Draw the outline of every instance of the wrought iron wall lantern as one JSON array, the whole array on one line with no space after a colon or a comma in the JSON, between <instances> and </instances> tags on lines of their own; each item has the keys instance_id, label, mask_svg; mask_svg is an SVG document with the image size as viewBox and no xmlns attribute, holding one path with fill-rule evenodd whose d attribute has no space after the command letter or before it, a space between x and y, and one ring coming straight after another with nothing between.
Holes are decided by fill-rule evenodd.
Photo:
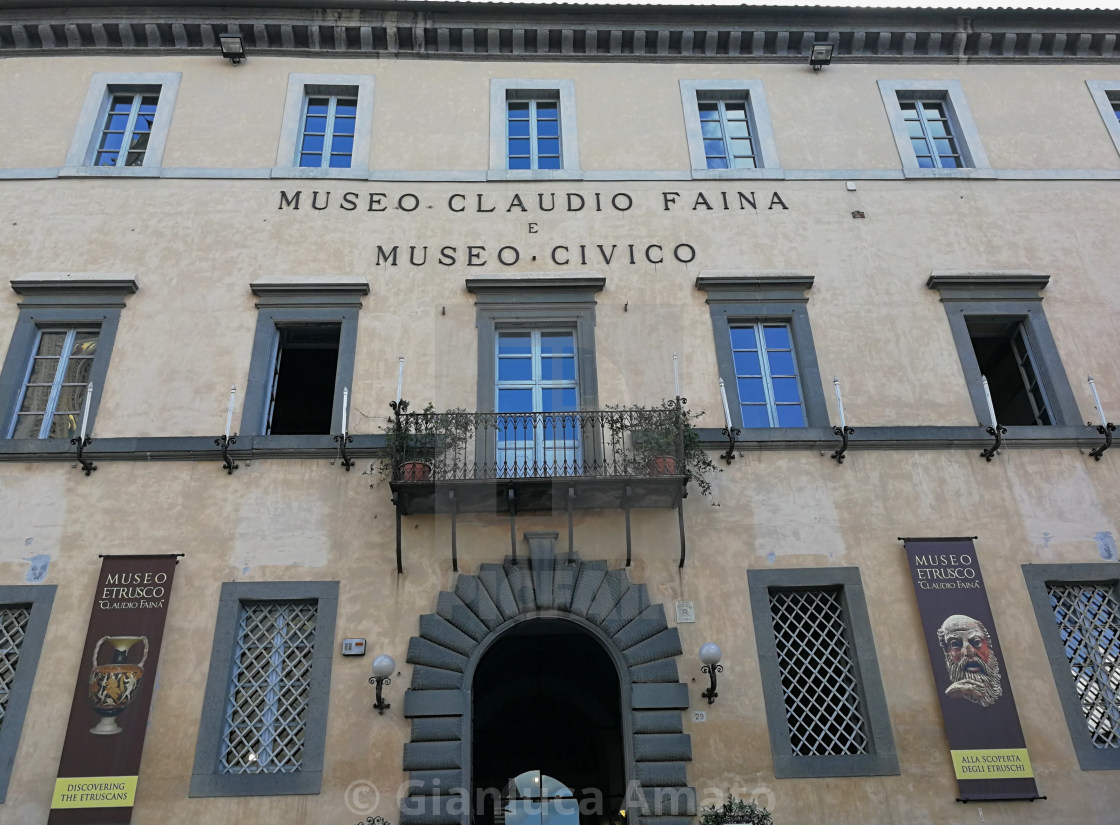
<instances>
[{"instance_id":1,"label":"wrought iron wall lantern","mask_svg":"<svg viewBox=\"0 0 1120 825\"><path fill-rule=\"evenodd\" d=\"M383 686L391 683L391 676L395 669L395 660L387 654L381 654L372 661L372 675L369 680L370 685L375 685L375 696L376 700L373 706L381 716L385 711L392 706L384 701L382 693Z\"/></svg>"},{"instance_id":2,"label":"wrought iron wall lantern","mask_svg":"<svg viewBox=\"0 0 1120 825\"><path fill-rule=\"evenodd\" d=\"M811 49L809 63L814 71L819 71L824 66L830 65L832 58L834 47L833 43L814 43Z\"/></svg>"},{"instance_id":3,"label":"wrought iron wall lantern","mask_svg":"<svg viewBox=\"0 0 1120 825\"><path fill-rule=\"evenodd\" d=\"M710 687L700 695L707 700L708 704L713 704L717 696L717 673L723 672L723 667L719 663L722 657L722 652L719 646L711 641L702 645L699 650L699 657L703 665L701 671L709 675L710 679Z\"/></svg>"},{"instance_id":4,"label":"wrought iron wall lantern","mask_svg":"<svg viewBox=\"0 0 1120 825\"><path fill-rule=\"evenodd\" d=\"M246 59L246 54L242 35L233 33L219 34L219 40L221 52L223 58L229 59L233 65L239 64L242 60Z\"/></svg>"}]
</instances>

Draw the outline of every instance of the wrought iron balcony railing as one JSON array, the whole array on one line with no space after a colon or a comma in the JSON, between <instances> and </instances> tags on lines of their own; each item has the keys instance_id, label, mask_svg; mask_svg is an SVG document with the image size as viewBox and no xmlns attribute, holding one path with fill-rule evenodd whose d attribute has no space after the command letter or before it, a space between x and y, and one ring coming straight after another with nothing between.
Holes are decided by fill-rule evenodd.
<instances>
[{"instance_id":1,"label":"wrought iron balcony railing","mask_svg":"<svg viewBox=\"0 0 1120 825\"><path fill-rule=\"evenodd\" d=\"M684 433L688 425L686 414L672 401L660 407L569 412L473 412L463 411L402 413L386 436L393 483L521 479L636 478L685 475Z\"/></svg>"}]
</instances>

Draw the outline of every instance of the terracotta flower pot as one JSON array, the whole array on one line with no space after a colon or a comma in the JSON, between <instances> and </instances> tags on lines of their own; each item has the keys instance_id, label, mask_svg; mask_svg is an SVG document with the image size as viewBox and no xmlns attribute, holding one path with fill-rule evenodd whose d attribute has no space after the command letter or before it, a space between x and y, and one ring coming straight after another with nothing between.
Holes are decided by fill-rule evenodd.
<instances>
[{"instance_id":1,"label":"terracotta flower pot","mask_svg":"<svg viewBox=\"0 0 1120 825\"><path fill-rule=\"evenodd\" d=\"M654 476L665 475L675 475L677 472L677 466L675 457L671 456L657 456L650 460L648 467L650 474Z\"/></svg>"},{"instance_id":2,"label":"terracotta flower pot","mask_svg":"<svg viewBox=\"0 0 1120 825\"><path fill-rule=\"evenodd\" d=\"M430 480L432 471L431 465L420 461L407 461L400 464L399 468L401 480L405 482L421 482Z\"/></svg>"}]
</instances>

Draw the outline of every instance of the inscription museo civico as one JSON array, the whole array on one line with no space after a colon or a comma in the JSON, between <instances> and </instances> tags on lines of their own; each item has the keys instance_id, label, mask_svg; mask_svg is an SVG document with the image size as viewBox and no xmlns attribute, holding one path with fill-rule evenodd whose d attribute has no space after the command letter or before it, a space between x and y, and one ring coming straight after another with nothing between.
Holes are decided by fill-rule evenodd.
<instances>
[{"instance_id":1,"label":"inscription museo civico","mask_svg":"<svg viewBox=\"0 0 1120 825\"><path fill-rule=\"evenodd\" d=\"M558 192L504 195L460 192L429 198L413 192L394 193L296 189L279 191L279 211L318 212L340 210L353 213L385 213L393 211L409 214L425 209L450 213L497 214L544 218L549 213L626 213L635 208L635 197L627 192ZM495 263L511 267L522 261L547 261L557 266L661 264L671 259L687 265L697 257L694 245L683 243L601 243L561 244L531 249L508 245L493 248L484 244L460 246L377 245L374 263L379 266L422 266L432 262L442 266L485 266ZM646 208L658 212L729 212L789 210L779 192L722 191L666 191L650 194ZM540 223L531 220L527 226L530 235L539 233Z\"/></svg>"}]
</instances>

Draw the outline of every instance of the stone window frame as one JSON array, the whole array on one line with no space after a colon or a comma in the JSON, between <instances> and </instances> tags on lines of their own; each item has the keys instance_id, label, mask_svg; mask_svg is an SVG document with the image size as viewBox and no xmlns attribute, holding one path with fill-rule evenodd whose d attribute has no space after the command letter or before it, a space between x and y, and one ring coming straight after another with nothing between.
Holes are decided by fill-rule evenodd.
<instances>
[{"instance_id":1,"label":"stone window frame","mask_svg":"<svg viewBox=\"0 0 1120 825\"><path fill-rule=\"evenodd\" d=\"M1068 563L1064 564L1025 564L1021 565L1030 599L1072 742L1081 770L1120 770L1120 748L1104 749L1095 747L1091 740L1077 693L1070 675L1070 663L1066 656L1046 589L1047 583L1082 584L1110 584L1120 598L1120 566L1115 563Z\"/></svg>"},{"instance_id":2,"label":"stone window frame","mask_svg":"<svg viewBox=\"0 0 1120 825\"><path fill-rule=\"evenodd\" d=\"M1120 99L1120 81L1087 80L1086 84L1118 153L1120 153L1120 120L1117 116L1114 106Z\"/></svg>"},{"instance_id":3,"label":"stone window frame","mask_svg":"<svg viewBox=\"0 0 1120 825\"><path fill-rule=\"evenodd\" d=\"M748 588L759 659L759 667L775 774L776 778L800 778L899 775L900 769L861 578L858 567L747 570ZM870 752L861 754L816 756L797 755L792 752L771 614L769 592L783 589L830 589L840 592L856 671L856 678L864 708Z\"/></svg>"},{"instance_id":4,"label":"stone window frame","mask_svg":"<svg viewBox=\"0 0 1120 825\"><path fill-rule=\"evenodd\" d=\"M368 282L360 278L339 277L327 280L295 279L258 280L250 284L250 289L259 299L257 303L258 313L239 431L240 435L264 435L265 429L280 326L304 324L341 324L335 382L335 397L331 419L331 433L340 432L342 420L341 387L353 387L358 318L363 296L370 294Z\"/></svg>"},{"instance_id":5,"label":"stone window frame","mask_svg":"<svg viewBox=\"0 0 1120 825\"><path fill-rule=\"evenodd\" d=\"M133 294L139 289L136 280L127 275L60 273L35 273L10 281L11 289L24 298L19 305L19 314L0 372L0 437L7 438L13 425L21 393L35 349L39 331L42 327L99 325L100 330L96 353L90 375L94 388L87 417L87 434L92 433L103 392L122 310L125 306L125 296Z\"/></svg>"},{"instance_id":6,"label":"stone window frame","mask_svg":"<svg viewBox=\"0 0 1120 825\"><path fill-rule=\"evenodd\" d=\"M95 176L159 177L182 74L178 72L95 72L92 76L63 168L59 172L60 176L82 175ZM105 124L110 101L115 93L158 92L159 100L142 166L135 167L92 166L98 142Z\"/></svg>"},{"instance_id":7,"label":"stone window frame","mask_svg":"<svg viewBox=\"0 0 1120 825\"><path fill-rule=\"evenodd\" d=\"M706 301L711 314L718 374L725 382L734 426L743 428L729 328L737 321L784 321L789 324L802 396L806 428L768 428L748 430L754 432L829 427L829 416L807 309L808 297L805 292L813 286L814 276L799 272L777 271L704 271L696 280L696 288L707 293Z\"/></svg>"},{"instance_id":8,"label":"stone window frame","mask_svg":"<svg viewBox=\"0 0 1120 825\"><path fill-rule=\"evenodd\" d=\"M955 80L879 80L878 85L905 177L913 178L964 177L994 177L995 175L985 151L977 127L966 102L961 84ZM966 168L938 169L920 168L912 148L908 132L899 103L900 94L925 100L943 102L962 158L967 164Z\"/></svg>"},{"instance_id":9,"label":"stone window frame","mask_svg":"<svg viewBox=\"0 0 1120 825\"><path fill-rule=\"evenodd\" d=\"M11 685L3 722L0 726L0 804L5 802L17 751L55 597L57 585L12 585L0 586L0 606L30 606L30 615L14 677Z\"/></svg>"},{"instance_id":10,"label":"stone window frame","mask_svg":"<svg viewBox=\"0 0 1120 825\"><path fill-rule=\"evenodd\" d=\"M226 582L222 584L194 761L188 797L295 795L319 794L322 783L330 687L339 592L339 581ZM220 753L233 656L237 649L239 614L242 603L254 601L301 601L314 600L317 604L316 632L302 765L298 772L249 774L241 773L220 773Z\"/></svg>"},{"instance_id":11,"label":"stone window frame","mask_svg":"<svg viewBox=\"0 0 1120 825\"><path fill-rule=\"evenodd\" d=\"M987 426L990 418L981 382L981 374L967 325L969 317L996 317L1020 322L1034 358L1036 370L1051 408L1052 427L1076 427L1084 423L1043 309L1041 291L1049 284L1049 276L1027 271L976 271L934 270L927 280L927 287L940 293L974 411L981 426ZM1010 427L1008 432L1046 431L1047 425Z\"/></svg>"},{"instance_id":12,"label":"stone window frame","mask_svg":"<svg viewBox=\"0 0 1120 825\"><path fill-rule=\"evenodd\" d=\"M273 178L321 178L364 179L368 176L372 137L375 75L289 73L275 166L271 172ZM305 98L317 94L327 95L350 94L358 99L355 123L354 145L349 168L324 168L302 167L298 166L298 149L303 130L302 116Z\"/></svg>"},{"instance_id":13,"label":"stone window frame","mask_svg":"<svg viewBox=\"0 0 1120 825\"><path fill-rule=\"evenodd\" d=\"M496 344L498 330L561 327L574 329L576 338L580 410L595 410L599 408L595 340L595 295L605 287L605 277L575 277L466 279L466 289L475 296L478 334L477 411L492 412L496 405Z\"/></svg>"},{"instance_id":14,"label":"stone window frame","mask_svg":"<svg viewBox=\"0 0 1120 825\"><path fill-rule=\"evenodd\" d=\"M779 160L770 112L761 80L690 80L679 80L686 137L693 179L726 179L783 178L784 173ZM753 132L754 148L757 168L753 169L707 169L698 106L700 93L716 93L721 99L746 101Z\"/></svg>"},{"instance_id":15,"label":"stone window frame","mask_svg":"<svg viewBox=\"0 0 1120 825\"><path fill-rule=\"evenodd\" d=\"M583 174L580 166L574 80L568 79L492 78L490 82L489 143L489 161L488 180L582 180ZM537 93L558 98L560 119L561 170L508 170L507 137L507 104L511 92L521 96Z\"/></svg>"}]
</instances>

